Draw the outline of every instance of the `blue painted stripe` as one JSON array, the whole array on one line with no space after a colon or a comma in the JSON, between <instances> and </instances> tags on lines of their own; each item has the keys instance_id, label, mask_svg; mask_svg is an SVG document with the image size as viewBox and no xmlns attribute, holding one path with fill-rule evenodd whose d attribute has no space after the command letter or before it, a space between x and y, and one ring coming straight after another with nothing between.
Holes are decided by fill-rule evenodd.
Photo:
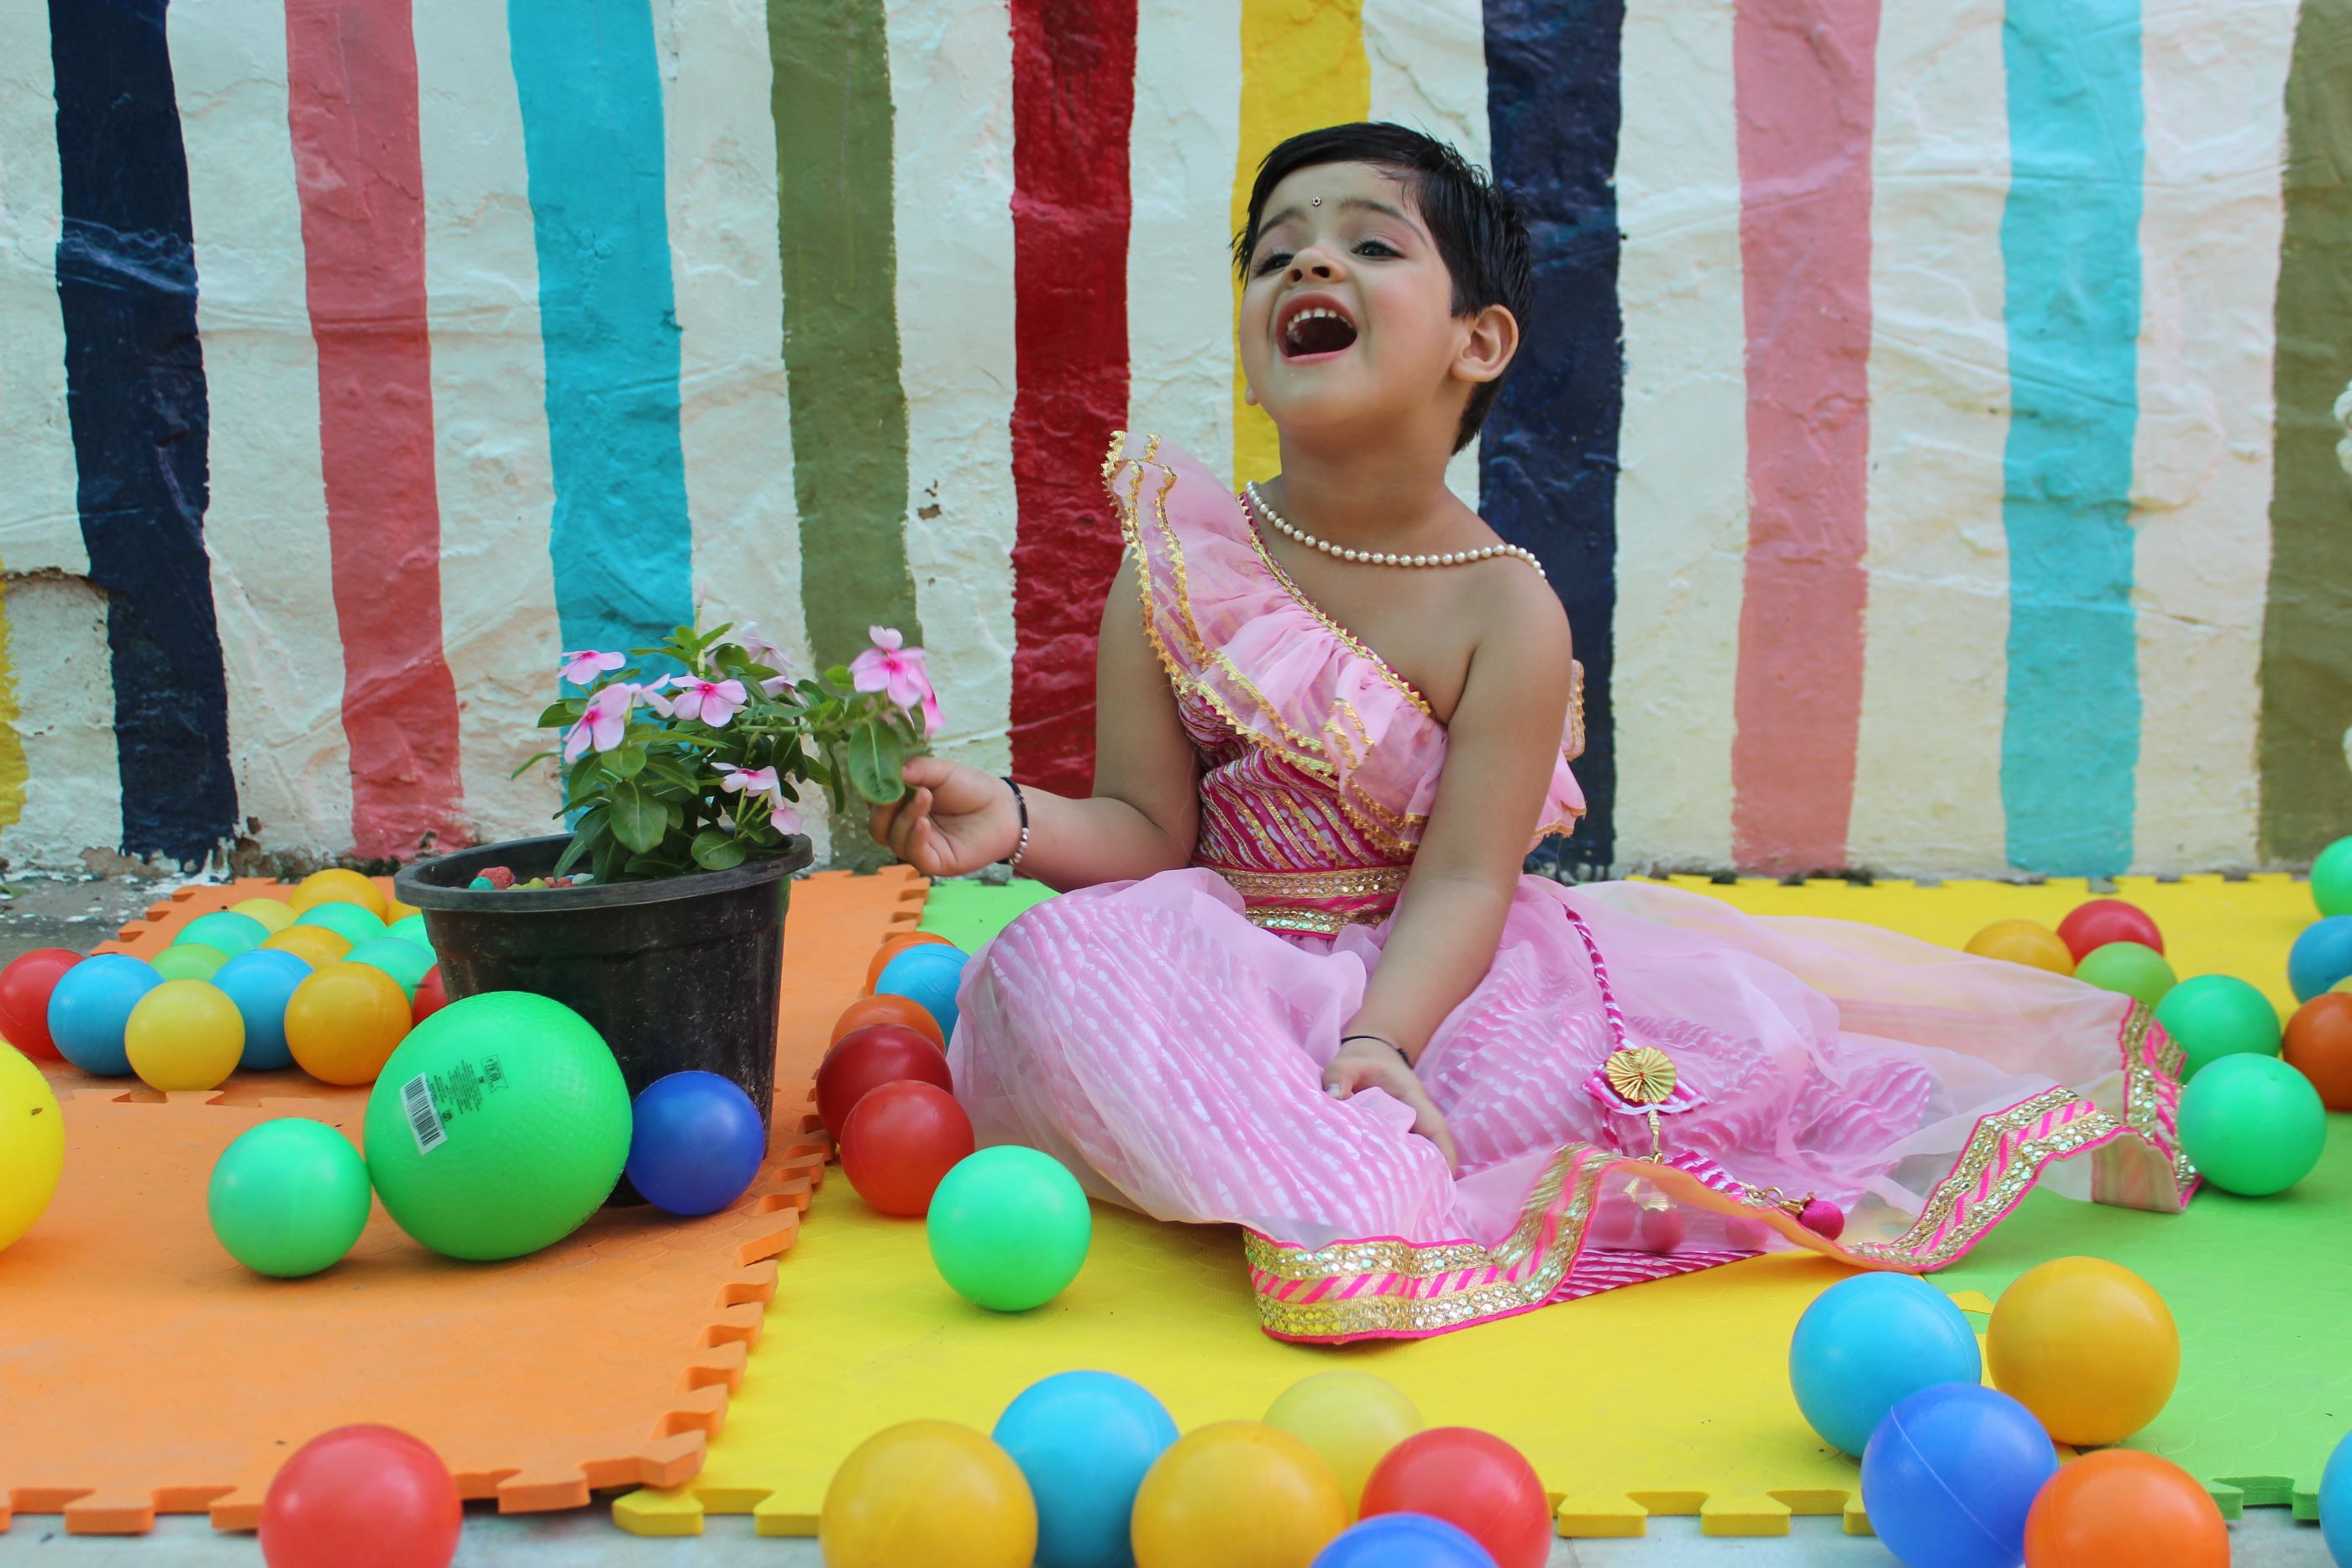
<instances>
[{"instance_id":1,"label":"blue painted stripe","mask_svg":"<svg viewBox=\"0 0 2352 1568\"><path fill-rule=\"evenodd\" d=\"M2011 0L2003 30L2012 177L2001 228L2013 408L2005 459L2004 519L2012 568L2002 783L2010 861L2020 869L2054 873L2112 874L2131 863L2141 704L2137 680L2130 509L2141 283L2138 237L2144 149L2139 0Z\"/></svg>"},{"instance_id":2,"label":"blue painted stripe","mask_svg":"<svg viewBox=\"0 0 2352 1568\"><path fill-rule=\"evenodd\" d=\"M78 469L78 507L93 583L107 596L125 852L199 862L236 831L236 798L229 755L226 682L202 528L208 495L208 398L196 321L197 280L186 165L165 30L166 0L51 0L48 7L62 197L56 272L65 340L68 417Z\"/></svg>"},{"instance_id":3,"label":"blue painted stripe","mask_svg":"<svg viewBox=\"0 0 2352 1568\"><path fill-rule=\"evenodd\" d=\"M1486 0L1484 10L1492 156L1496 175L1528 203L1536 249L1536 298L1523 347L1484 428L1480 444L1481 514L1503 537L1536 553L1563 601L1586 675L1587 748L1576 769L1589 804L1575 837L1556 847L1562 863L1581 873L1605 873L1613 857L1614 740L1611 683L1613 663L1618 444L1623 407L1622 316L1617 293L1621 242L1612 187L1622 113L1621 72L1623 0Z\"/></svg>"},{"instance_id":4,"label":"blue painted stripe","mask_svg":"<svg viewBox=\"0 0 2352 1568\"><path fill-rule=\"evenodd\" d=\"M679 328L675 316L666 204L665 126L649 0L509 0L510 50L521 112L538 264L551 461L555 494L550 545L562 637L566 647L626 648L655 643L692 616L691 538L679 429Z\"/></svg>"}]
</instances>

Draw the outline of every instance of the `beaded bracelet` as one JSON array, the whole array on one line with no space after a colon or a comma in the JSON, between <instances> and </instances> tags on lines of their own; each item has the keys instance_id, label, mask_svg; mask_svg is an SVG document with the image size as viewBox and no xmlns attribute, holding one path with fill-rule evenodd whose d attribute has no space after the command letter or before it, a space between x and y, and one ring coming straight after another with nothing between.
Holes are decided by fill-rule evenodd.
<instances>
[{"instance_id":1,"label":"beaded bracelet","mask_svg":"<svg viewBox=\"0 0 2352 1568\"><path fill-rule=\"evenodd\" d=\"M1008 865L1017 875L1022 859L1030 845L1031 832L1030 818L1024 793L1018 784L1007 775L1003 779L1012 792L1018 811L1019 830L1015 848L997 863Z\"/></svg>"}]
</instances>

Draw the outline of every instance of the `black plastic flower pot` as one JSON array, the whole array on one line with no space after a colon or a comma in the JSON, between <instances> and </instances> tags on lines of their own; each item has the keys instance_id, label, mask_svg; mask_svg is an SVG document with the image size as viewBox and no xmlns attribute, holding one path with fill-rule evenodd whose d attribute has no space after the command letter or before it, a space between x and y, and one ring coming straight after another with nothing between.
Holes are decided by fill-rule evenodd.
<instances>
[{"instance_id":1,"label":"black plastic flower pot","mask_svg":"<svg viewBox=\"0 0 2352 1568\"><path fill-rule=\"evenodd\" d=\"M669 1072L698 1069L725 1076L742 1087L767 1124L772 1101L783 930L793 873L811 863L810 841L796 837L790 853L730 869L663 879L545 890L475 890L468 885L485 868L504 865L521 882L550 873L570 839L556 835L487 845L410 865L394 879L398 897L421 910L451 1000L489 990L522 990L563 1001L595 1027L614 1053L633 1096Z\"/></svg>"}]
</instances>

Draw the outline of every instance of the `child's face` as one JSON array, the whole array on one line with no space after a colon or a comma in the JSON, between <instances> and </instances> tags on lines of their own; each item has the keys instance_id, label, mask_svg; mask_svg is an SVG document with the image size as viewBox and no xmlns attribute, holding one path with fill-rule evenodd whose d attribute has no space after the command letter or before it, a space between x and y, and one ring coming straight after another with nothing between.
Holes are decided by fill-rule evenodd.
<instances>
[{"instance_id":1,"label":"child's face","mask_svg":"<svg viewBox=\"0 0 2352 1568\"><path fill-rule=\"evenodd\" d=\"M1453 316L1453 280L1405 186L1392 173L1371 165L1352 162L1311 166L1287 176L1270 192L1256 246L1248 259L1240 317L1240 350L1252 398L1290 435L1394 437L1420 420L1449 445L1469 387L1455 376L1470 324Z\"/></svg>"}]
</instances>

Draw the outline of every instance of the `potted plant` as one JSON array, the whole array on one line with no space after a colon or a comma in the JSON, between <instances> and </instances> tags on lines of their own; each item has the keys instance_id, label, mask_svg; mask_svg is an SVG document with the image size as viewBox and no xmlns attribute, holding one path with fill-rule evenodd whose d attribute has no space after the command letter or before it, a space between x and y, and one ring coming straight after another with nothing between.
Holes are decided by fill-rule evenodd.
<instances>
[{"instance_id":1,"label":"potted plant","mask_svg":"<svg viewBox=\"0 0 2352 1568\"><path fill-rule=\"evenodd\" d=\"M489 844L414 864L397 875L398 896L422 910L450 998L512 988L562 999L595 1025L614 1053L633 1094L666 1073L692 1068L718 1072L741 1084L764 1119L771 1113L783 925L792 874L812 859L796 807L806 786L819 784L837 812L854 798L885 803L902 794L901 764L936 732L940 715L920 651L887 628L872 629L873 647L847 665L801 677L751 626L680 627L662 647L564 653L559 678L574 689L539 716L558 744L526 761L517 773L551 757L560 761L566 833Z\"/></svg>"}]
</instances>

